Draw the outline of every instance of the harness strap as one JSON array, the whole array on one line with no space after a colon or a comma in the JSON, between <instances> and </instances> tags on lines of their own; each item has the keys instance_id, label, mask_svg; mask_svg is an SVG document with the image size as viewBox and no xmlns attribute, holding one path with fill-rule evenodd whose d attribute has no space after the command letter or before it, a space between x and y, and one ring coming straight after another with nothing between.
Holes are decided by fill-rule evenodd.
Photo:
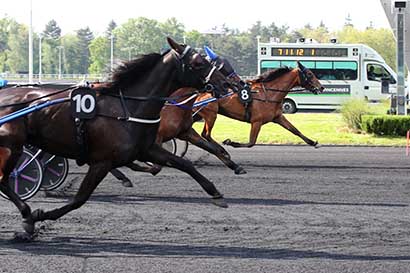
<instances>
[{"instance_id":1,"label":"harness strap","mask_svg":"<svg viewBox=\"0 0 410 273\"><path fill-rule=\"evenodd\" d=\"M182 102L170 101L166 102L165 105L179 106L183 105L187 103L198 96L197 92L196 94L194 94L189 97L183 101Z\"/></svg>"},{"instance_id":2,"label":"harness strap","mask_svg":"<svg viewBox=\"0 0 410 273\"><path fill-rule=\"evenodd\" d=\"M78 118L75 119L76 133L76 143L78 147L80 150L80 156L76 160L77 165L81 166L85 164L87 162L88 154L88 148L86 140L86 135L85 120L82 120Z\"/></svg>"},{"instance_id":3,"label":"harness strap","mask_svg":"<svg viewBox=\"0 0 410 273\"><path fill-rule=\"evenodd\" d=\"M123 119L128 122L142 123L145 124L155 124L160 122L161 120L161 118L155 119L153 120L149 119L145 119L130 117ZM117 119L121 120L124 118L119 118Z\"/></svg>"}]
</instances>

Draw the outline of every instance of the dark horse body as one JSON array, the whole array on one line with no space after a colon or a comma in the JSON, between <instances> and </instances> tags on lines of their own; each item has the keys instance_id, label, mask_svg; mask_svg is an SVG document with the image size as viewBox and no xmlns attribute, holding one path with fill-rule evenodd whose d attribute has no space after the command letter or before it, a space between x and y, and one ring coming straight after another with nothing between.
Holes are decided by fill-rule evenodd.
<instances>
[{"instance_id":1,"label":"dark horse body","mask_svg":"<svg viewBox=\"0 0 410 273\"><path fill-rule=\"evenodd\" d=\"M286 119L282 112L282 104L283 100L291 89L295 87L300 86L312 92L320 92L324 89L318 80L311 71L299 64L298 68L293 69L287 68L282 68L267 72L256 79L248 82L252 91L253 102L250 106L250 120L246 120L246 108L240 101L237 93L210 103L199 111L198 115L204 118L205 123L202 135L199 135L192 127L193 122L191 108L194 101L188 101L182 108L173 105L165 106L161 111L161 121L157 137L157 144L175 138L185 140L217 156L225 165L234 170L236 174L246 173L244 169L232 160L230 155L224 148L211 138L211 131L215 122L218 113L240 121L250 122L252 126L249 143L245 144L236 143L226 139L225 143L235 147L252 147L256 142L258 134L262 125L271 122L277 123L301 138L308 144L316 147L318 143L306 137ZM196 100L199 102L209 98L209 94L199 94ZM192 89L183 89L176 91L179 95L190 92ZM155 174L158 172L158 166L154 166L153 168L145 170ZM239 84L241 79L236 76L232 78ZM140 170L144 171L142 166Z\"/></svg>"},{"instance_id":2,"label":"dark horse body","mask_svg":"<svg viewBox=\"0 0 410 273\"><path fill-rule=\"evenodd\" d=\"M197 172L190 162L174 156L154 143L158 128L158 123L147 124L138 122L127 122L116 119L123 116L126 109L130 116L151 121L157 119L165 101L152 99L142 100L127 99L125 108L117 94L121 93L129 97L155 98L168 96L175 90L184 86L201 88L208 82L221 89L226 82L226 78L193 50L175 43L172 39L167 39L173 50L164 55L154 54L146 55L122 67L115 73L112 85L106 88L102 88L97 96L98 116L85 123L87 152L85 161L90 167L74 199L63 207L45 212L41 210L31 211L30 207L17 196L7 185L8 178L22 152L23 145L29 143L53 154L74 159L81 158L82 150L77 144L75 124L71 116L68 102L43 109L0 126L0 189L17 207L23 216L23 227L27 234L33 234L35 222L46 220L55 220L84 204L98 185L110 170L117 167L125 166L135 160L146 161L177 168L191 175L213 199L215 205L226 206L222 196L211 182ZM15 88L0 92L0 117L29 105L40 101L68 96L64 93L49 97L52 92L46 89L34 88Z\"/></svg>"}]
</instances>

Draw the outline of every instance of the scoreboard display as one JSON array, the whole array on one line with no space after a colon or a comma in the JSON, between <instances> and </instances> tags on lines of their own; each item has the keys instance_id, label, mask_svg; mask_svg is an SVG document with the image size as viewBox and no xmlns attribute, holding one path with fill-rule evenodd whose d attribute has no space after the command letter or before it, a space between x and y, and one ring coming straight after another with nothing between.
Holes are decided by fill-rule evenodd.
<instances>
[{"instance_id":1,"label":"scoreboard display","mask_svg":"<svg viewBox=\"0 0 410 273\"><path fill-rule=\"evenodd\" d=\"M290 48L284 47L278 47L276 48L272 47L271 50L271 56L306 56L329 57L348 57L348 49L346 48L300 48L294 47ZM267 53L263 54L265 51L266 53L266 48L261 48L261 52L263 56Z\"/></svg>"}]
</instances>

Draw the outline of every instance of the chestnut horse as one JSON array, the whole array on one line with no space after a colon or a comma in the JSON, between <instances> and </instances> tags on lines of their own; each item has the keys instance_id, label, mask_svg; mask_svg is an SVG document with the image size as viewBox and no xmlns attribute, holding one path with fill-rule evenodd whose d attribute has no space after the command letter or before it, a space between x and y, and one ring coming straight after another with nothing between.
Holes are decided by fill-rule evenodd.
<instances>
[{"instance_id":1,"label":"chestnut horse","mask_svg":"<svg viewBox=\"0 0 410 273\"><path fill-rule=\"evenodd\" d=\"M135 160L154 163L176 168L190 174L212 198L214 204L223 207L227 206L222 195L211 182L199 173L189 161L180 158L163 149L155 143L159 120L159 114L166 99L175 90L185 86L200 89L209 83L216 87L215 92L224 92L227 84L226 78L211 64L188 46L180 45L168 37L171 50L163 54L153 54L144 55L123 65L114 73L112 84L98 92L96 99L96 117L84 121L82 129L86 131L82 138L84 145L79 145L79 136L69 103L62 103L42 109L11 121L0 126L0 190L14 203L21 213L25 232L21 237L30 239L35 230L35 222L47 220L56 220L73 210L80 208L88 199L97 186L111 169L127 165ZM69 158L80 159L89 165L87 173L72 201L63 207L47 211L39 209L32 212L30 207L8 186L8 179L26 143L31 144L53 154ZM67 93L75 90L64 90L60 93L40 88L13 88L0 92L0 117L17 112L25 107L37 104L50 99L67 98Z\"/></svg>"},{"instance_id":2,"label":"chestnut horse","mask_svg":"<svg viewBox=\"0 0 410 273\"><path fill-rule=\"evenodd\" d=\"M312 72L297 61L298 67L293 69L286 67L280 68L266 72L255 79L247 82L250 86L252 101L249 106L248 113L244 105L239 101L238 94L228 97L219 99L205 107L198 113L205 121L203 130L201 134L207 140L221 147L217 142L212 139L211 134L218 113L236 120L247 122L251 123L251 129L248 143L240 143L232 141L229 138L222 143L236 148L241 147L245 147L249 148L255 145L259 133L262 125L271 122L277 123L302 139L310 146L318 147L318 142L310 139L304 135L294 126L287 120L282 111L282 104L284 99L291 89L299 86L316 94L322 92L324 88ZM201 95L196 99L199 101L206 99L209 95Z\"/></svg>"}]
</instances>

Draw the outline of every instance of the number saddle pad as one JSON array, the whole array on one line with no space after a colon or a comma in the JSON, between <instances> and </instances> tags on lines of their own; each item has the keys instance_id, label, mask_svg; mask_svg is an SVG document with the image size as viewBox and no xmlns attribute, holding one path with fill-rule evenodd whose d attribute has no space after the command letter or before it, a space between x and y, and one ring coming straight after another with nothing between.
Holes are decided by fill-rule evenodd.
<instances>
[{"instance_id":1,"label":"number saddle pad","mask_svg":"<svg viewBox=\"0 0 410 273\"><path fill-rule=\"evenodd\" d=\"M97 110L96 97L95 91L91 89L87 88L79 88L72 91L70 97L70 103L71 114L74 119L78 118L79 120L88 119L93 119L96 115Z\"/></svg>"}]
</instances>

